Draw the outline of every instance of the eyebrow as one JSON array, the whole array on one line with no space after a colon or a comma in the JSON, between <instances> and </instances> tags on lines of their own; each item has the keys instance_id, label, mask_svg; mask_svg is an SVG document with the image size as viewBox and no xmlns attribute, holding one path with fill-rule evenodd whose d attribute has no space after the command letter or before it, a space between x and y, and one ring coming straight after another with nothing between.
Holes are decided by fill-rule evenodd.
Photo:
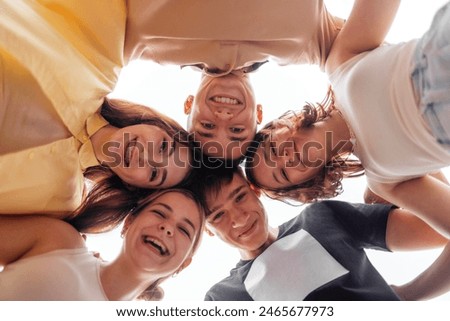
<instances>
[{"instance_id":1,"label":"eyebrow","mask_svg":"<svg viewBox=\"0 0 450 321\"><path fill-rule=\"evenodd\" d=\"M174 212L172 208L168 205L164 203L155 203L155 205L157 205L161 206L165 208L171 212L173 213ZM184 219L183 217L183 221L185 221L188 225L192 227L195 232L195 226L192 222L192 221L185 217Z\"/></svg>"},{"instance_id":2,"label":"eyebrow","mask_svg":"<svg viewBox=\"0 0 450 321\"><path fill-rule=\"evenodd\" d=\"M227 137L227 138L232 141L236 141L241 142L246 141L247 137L238 137L231 136Z\"/></svg>"},{"instance_id":3,"label":"eyebrow","mask_svg":"<svg viewBox=\"0 0 450 321\"><path fill-rule=\"evenodd\" d=\"M269 159L270 161L270 153L272 146L272 142L269 143L269 148L263 147L264 159L267 164ZM266 146L266 144L261 145L264 146Z\"/></svg>"},{"instance_id":4,"label":"eyebrow","mask_svg":"<svg viewBox=\"0 0 450 321\"><path fill-rule=\"evenodd\" d=\"M167 169L163 168L162 171L162 177L161 181L155 186L157 187L161 186L165 181L166 179L168 174ZM174 139L172 144L172 147L169 152L168 157L170 157L175 151L177 142Z\"/></svg>"},{"instance_id":5,"label":"eyebrow","mask_svg":"<svg viewBox=\"0 0 450 321\"><path fill-rule=\"evenodd\" d=\"M244 187L245 189L245 185L241 185L232 191L227 197L227 201L233 199ZM215 207L210 210L210 213L212 213L216 211L220 208L220 205Z\"/></svg>"},{"instance_id":6,"label":"eyebrow","mask_svg":"<svg viewBox=\"0 0 450 321\"><path fill-rule=\"evenodd\" d=\"M247 137L246 137L228 136L227 138L231 141L235 141L242 142L247 140ZM202 137L207 138L213 138L216 136L213 134L199 131L195 132Z\"/></svg>"},{"instance_id":7,"label":"eyebrow","mask_svg":"<svg viewBox=\"0 0 450 321\"><path fill-rule=\"evenodd\" d=\"M189 219L185 217L184 219L183 217L183 221L184 221L190 226L191 226L194 231L196 230L195 226Z\"/></svg>"},{"instance_id":8,"label":"eyebrow","mask_svg":"<svg viewBox=\"0 0 450 321\"><path fill-rule=\"evenodd\" d=\"M209 133L197 131L197 134L203 137L208 138L214 138L214 135Z\"/></svg>"},{"instance_id":9,"label":"eyebrow","mask_svg":"<svg viewBox=\"0 0 450 321\"><path fill-rule=\"evenodd\" d=\"M273 142L269 142L269 148L265 148L263 149L264 157L265 162L267 163L272 160L270 158L271 149L275 147L273 147ZM275 171L272 171L272 174L273 178L277 183L282 184L282 183L278 178L275 173ZM265 143L264 145L266 145Z\"/></svg>"},{"instance_id":10,"label":"eyebrow","mask_svg":"<svg viewBox=\"0 0 450 321\"><path fill-rule=\"evenodd\" d=\"M173 212L173 210L169 205L162 203L155 203L155 205L159 205L165 208L171 212Z\"/></svg>"},{"instance_id":11,"label":"eyebrow","mask_svg":"<svg viewBox=\"0 0 450 321\"><path fill-rule=\"evenodd\" d=\"M168 156L170 157L175 151L177 144L176 140L173 140L172 147L169 152Z\"/></svg>"}]
</instances>

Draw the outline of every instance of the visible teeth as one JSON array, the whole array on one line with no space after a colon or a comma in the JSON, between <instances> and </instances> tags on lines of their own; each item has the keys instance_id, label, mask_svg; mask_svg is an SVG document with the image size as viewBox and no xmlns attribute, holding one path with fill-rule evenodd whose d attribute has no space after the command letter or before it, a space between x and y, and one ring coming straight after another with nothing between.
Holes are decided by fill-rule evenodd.
<instances>
[{"instance_id":1,"label":"visible teeth","mask_svg":"<svg viewBox=\"0 0 450 321\"><path fill-rule=\"evenodd\" d=\"M236 99L225 97L216 96L212 98L213 101L219 103L232 105L236 105L239 104L239 101Z\"/></svg>"},{"instance_id":2,"label":"visible teeth","mask_svg":"<svg viewBox=\"0 0 450 321\"><path fill-rule=\"evenodd\" d=\"M158 249L161 255L168 255L169 253L168 251L162 243L155 239L149 236L144 236L144 242L151 245L157 249Z\"/></svg>"}]
</instances>

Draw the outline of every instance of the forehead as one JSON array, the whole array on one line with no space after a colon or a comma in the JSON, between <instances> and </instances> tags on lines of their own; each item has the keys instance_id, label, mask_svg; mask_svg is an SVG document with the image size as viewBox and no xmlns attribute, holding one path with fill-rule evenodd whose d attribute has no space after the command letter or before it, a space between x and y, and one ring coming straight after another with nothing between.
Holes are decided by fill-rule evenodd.
<instances>
[{"instance_id":1,"label":"forehead","mask_svg":"<svg viewBox=\"0 0 450 321\"><path fill-rule=\"evenodd\" d=\"M246 179L239 174L234 173L232 179L232 180L228 182L225 179L219 183L218 189L216 190L209 189L209 192L207 192L207 200L209 205L222 202L223 199L226 198L238 188L242 187L242 189L251 189Z\"/></svg>"},{"instance_id":2,"label":"forehead","mask_svg":"<svg viewBox=\"0 0 450 321\"><path fill-rule=\"evenodd\" d=\"M195 201L190 198L182 193L173 191L175 192L168 192L156 198L151 204L147 205L147 207L158 205L165 207L174 215L180 219L187 218L194 223L196 227L200 226L200 211Z\"/></svg>"}]
</instances>

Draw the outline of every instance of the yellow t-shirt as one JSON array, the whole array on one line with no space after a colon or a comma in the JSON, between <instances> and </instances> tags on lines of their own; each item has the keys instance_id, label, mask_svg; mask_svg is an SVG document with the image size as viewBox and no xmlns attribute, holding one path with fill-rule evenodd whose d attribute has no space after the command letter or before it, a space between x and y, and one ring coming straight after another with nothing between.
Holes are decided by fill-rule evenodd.
<instances>
[{"instance_id":1,"label":"yellow t-shirt","mask_svg":"<svg viewBox=\"0 0 450 321\"><path fill-rule=\"evenodd\" d=\"M125 50L126 61L140 58L152 60L160 64L193 65L199 64L210 70L218 69L226 73L267 60L272 60L280 65L295 64L315 64L323 67L332 44L343 24L343 20L332 16L327 10L322 0L285 0L281 1L267 0L237 0L215 1L193 0L188 1L170 0L154 0L150 1L127 0L128 14Z\"/></svg>"},{"instance_id":2,"label":"yellow t-shirt","mask_svg":"<svg viewBox=\"0 0 450 321\"><path fill-rule=\"evenodd\" d=\"M113 90L123 64L123 51L126 15L124 0L51 0L29 1L5 0L0 3L0 117L0 214L23 213L60 213L74 210L81 203L84 187L83 171L88 167L98 164L88 137L108 123L97 113L105 96Z\"/></svg>"}]
</instances>

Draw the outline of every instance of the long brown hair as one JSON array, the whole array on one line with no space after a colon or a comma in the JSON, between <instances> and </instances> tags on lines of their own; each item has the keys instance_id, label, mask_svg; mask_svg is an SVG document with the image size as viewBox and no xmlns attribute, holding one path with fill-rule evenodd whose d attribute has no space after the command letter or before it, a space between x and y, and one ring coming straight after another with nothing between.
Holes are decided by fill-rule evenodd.
<instances>
[{"instance_id":1,"label":"long brown hair","mask_svg":"<svg viewBox=\"0 0 450 321\"><path fill-rule=\"evenodd\" d=\"M187 189L179 189L175 188L173 189L169 189L161 190L150 195L144 198L138 202L135 208L131 211L129 215L138 216L145 207L146 207L164 194L173 192L180 193L195 202L199 211L200 215L200 220L201 224L199 228L195 237L190 255L193 256L197 250L201 242L202 237L205 225L205 209L202 202L199 199L193 192ZM153 301L162 300L164 293L162 289L159 285L170 276L166 276L158 279L154 282L136 298L139 300Z\"/></svg>"},{"instance_id":2,"label":"long brown hair","mask_svg":"<svg viewBox=\"0 0 450 321\"><path fill-rule=\"evenodd\" d=\"M270 136L272 130L279 126L280 122L294 124L296 130L302 128L306 128L312 126L316 123L325 120L335 108L334 103L334 96L331 87L330 87L323 101L319 103L306 103L300 111L290 111L285 113L276 120L268 123L258 132L248 150L245 163L245 170L247 178L253 185L261 190L268 197L279 200L291 200L303 203L310 203L322 199L332 198L340 194L343 190L341 181L345 177L356 177L364 174L364 169L359 160L350 153L335 155L331 159L316 176L309 180L289 187L273 189L268 188L258 183L253 173L255 154L260 145L266 141Z\"/></svg>"},{"instance_id":3,"label":"long brown hair","mask_svg":"<svg viewBox=\"0 0 450 321\"><path fill-rule=\"evenodd\" d=\"M99 165L89 167L84 173L88 188L85 198L82 203L66 220L81 232L90 233L99 233L109 231L116 227L143 196L155 192L152 190L134 187L124 182L107 166ZM121 128L138 124L146 124L156 126L164 130L180 144L187 146L192 150L188 137L188 133L176 122L168 117L161 114L148 107L123 100L113 99L105 99L101 109L101 115L113 126ZM184 181L177 184L182 187L186 183ZM185 180L189 180L192 170L191 170Z\"/></svg>"}]
</instances>

